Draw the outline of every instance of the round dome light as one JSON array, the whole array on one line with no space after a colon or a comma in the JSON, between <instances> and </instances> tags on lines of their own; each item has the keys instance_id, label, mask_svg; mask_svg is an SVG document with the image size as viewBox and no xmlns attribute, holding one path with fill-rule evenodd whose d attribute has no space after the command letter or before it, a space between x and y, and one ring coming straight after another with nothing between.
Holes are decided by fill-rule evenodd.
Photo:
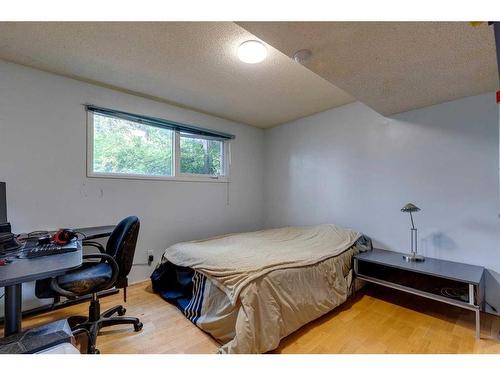
<instances>
[{"instance_id":1,"label":"round dome light","mask_svg":"<svg viewBox=\"0 0 500 375\"><path fill-rule=\"evenodd\" d=\"M262 61L266 58L267 54L267 49L263 43L259 41L255 40L250 40L242 43L239 47L238 52L238 56L240 60L246 63L253 64L258 63Z\"/></svg>"}]
</instances>

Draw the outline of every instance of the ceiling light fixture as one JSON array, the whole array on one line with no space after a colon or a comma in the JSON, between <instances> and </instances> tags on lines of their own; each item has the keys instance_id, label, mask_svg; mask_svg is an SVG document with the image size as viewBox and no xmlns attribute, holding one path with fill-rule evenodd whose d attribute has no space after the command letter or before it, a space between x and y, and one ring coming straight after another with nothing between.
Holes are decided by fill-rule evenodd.
<instances>
[{"instance_id":1,"label":"ceiling light fixture","mask_svg":"<svg viewBox=\"0 0 500 375\"><path fill-rule=\"evenodd\" d=\"M266 58L267 54L267 49L265 45L261 42L256 40L250 40L242 43L239 47L238 52L238 56L240 60L246 63L253 64L258 63L262 61Z\"/></svg>"}]
</instances>

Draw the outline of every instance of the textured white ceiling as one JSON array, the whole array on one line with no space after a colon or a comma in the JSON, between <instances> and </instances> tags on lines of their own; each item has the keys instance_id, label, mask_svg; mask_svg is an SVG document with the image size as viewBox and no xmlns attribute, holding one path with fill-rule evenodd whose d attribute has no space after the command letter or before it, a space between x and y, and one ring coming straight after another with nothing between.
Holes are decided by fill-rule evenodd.
<instances>
[{"instance_id":1,"label":"textured white ceiling","mask_svg":"<svg viewBox=\"0 0 500 375\"><path fill-rule=\"evenodd\" d=\"M14 62L71 77L102 84L163 100L222 117L260 127L268 127L354 101L352 97L330 83L273 48L269 46L269 56L263 63L251 65L240 62L236 54L237 48L241 42L256 37L232 22L97 23L16 23L0 22L0 59Z\"/></svg>"},{"instance_id":2,"label":"textured white ceiling","mask_svg":"<svg viewBox=\"0 0 500 375\"><path fill-rule=\"evenodd\" d=\"M356 98L383 114L388 115L498 89L498 79L493 32L487 25L475 28L464 22L241 22L179 22L133 23L94 22L84 23L18 23L0 22L0 59L14 62L71 77L109 86L259 127L269 127L351 102ZM255 39L255 35L269 44L269 57L262 63L253 65L241 63L236 56L238 44L249 39ZM304 48L312 49L313 55L304 67L290 59L295 51Z\"/></svg>"},{"instance_id":3,"label":"textured white ceiling","mask_svg":"<svg viewBox=\"0 0 500 375\"><path fill-rule=\"evenodd\" d=\"M305 64L308 68L384 115L388 115L498 89L498 77L493 30L487 24L474 28L467 22L237 22L241 26L289 56L299 49L308 48L313 52L313 57Z\"/></svg>"}]
</instances>

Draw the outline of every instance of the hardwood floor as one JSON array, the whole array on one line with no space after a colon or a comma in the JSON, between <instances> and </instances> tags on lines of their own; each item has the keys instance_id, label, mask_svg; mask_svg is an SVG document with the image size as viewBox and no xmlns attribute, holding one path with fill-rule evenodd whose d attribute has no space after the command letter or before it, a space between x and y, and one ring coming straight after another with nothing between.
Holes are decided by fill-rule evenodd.
<instances>
[{"instance_id":1,"label":"hardwood floor","mask_svg":"<svg viewBox=\"0 0 500 375\"><path fill-rule=\"evenodd\" d=\"M343 305L285 338L275 353L500 353L500 342L497 336L500 329L500 317L482 313L481 340L474 339L474 316L472 312L376 286L368 286ZM173 306L167 303L151 291L150 282L145 282L129 287L127 307L127 315L140 318L144 325L142 332L134 332L132 327L117 326L104 328L98 339L98 346L102 353L214 353L218 346L217 342L193 325ZM78 305L23 320L24 329L72 315L86 314L87 303ZM101 298L102 310L122 303L122 294Z\"/></svg>"}]
</instances>

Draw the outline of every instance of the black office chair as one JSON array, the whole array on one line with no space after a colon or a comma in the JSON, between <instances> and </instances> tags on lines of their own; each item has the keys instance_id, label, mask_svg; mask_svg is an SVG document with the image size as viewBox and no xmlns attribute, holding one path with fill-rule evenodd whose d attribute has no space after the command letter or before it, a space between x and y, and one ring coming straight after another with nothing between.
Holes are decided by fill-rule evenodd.
<instances>
[{"instance_id":1,"label":"black office chair","mask_svg":"<svg viewBox=\"0 0 500 375\"><path fill-rule=\"evenodd\" d=\"M109 238L105 249L101 244L93 241L83 241L83 245L95 247L101 252L95 254L83 255L83 260L94 259L94 261L84 262L81 267L56 278L41 280L36 282L35 293L38 298L53 298L59 296L63 296L70 299L90 294L92 298L90 303L88 316L75 316L67 319L73 331L88 330L89 337L88 353L93 354L100 353L95 344L100 328L121 324L133 324L135 331L140 331L143 325L137 318L129 317L123 317L126 311L123 306L116 306L100 314L100 304L97 293L114 287L124 289L124 299L126 303L126 288L128 284L127 278L132 266L140 224L139 219L133 215L121 221L115 228ZM114 317L114 313L120 315Z\"/></svg>"}]
</instances>

